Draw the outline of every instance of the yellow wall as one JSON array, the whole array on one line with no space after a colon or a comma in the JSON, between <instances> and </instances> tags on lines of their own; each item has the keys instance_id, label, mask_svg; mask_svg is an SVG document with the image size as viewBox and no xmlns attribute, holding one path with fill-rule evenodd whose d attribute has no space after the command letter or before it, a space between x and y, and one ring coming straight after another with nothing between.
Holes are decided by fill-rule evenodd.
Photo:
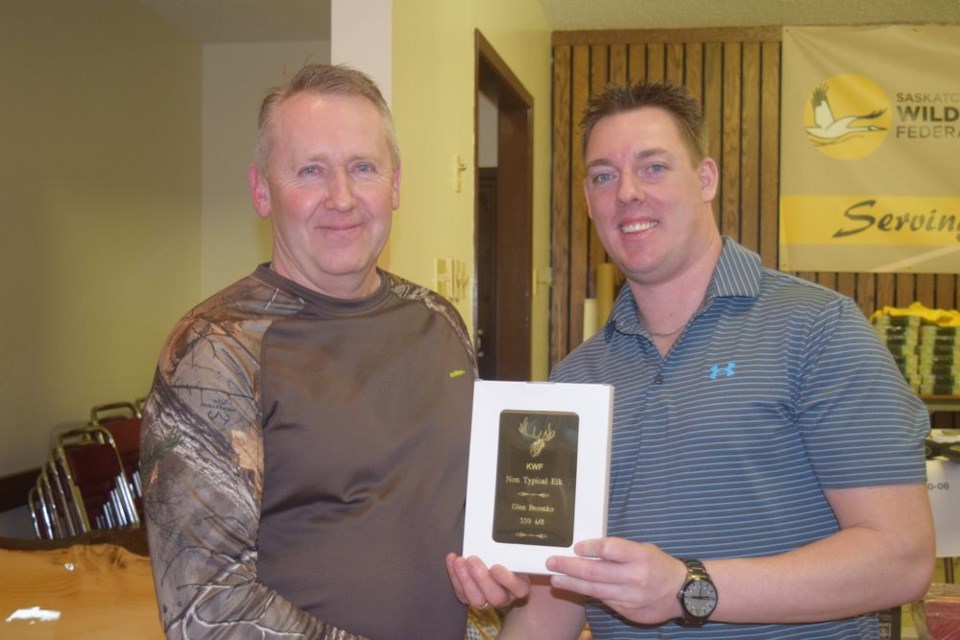
<instances>
[{"instance_id":1,"label":"yellow wall","mask_svg":"<svg viewBox=\"0 0 960 640\"><path fill-rule=\"evenodd\" d=\"M210 178L210 154L223 145L210 143L203 96L212 91L204 70L211 52L131 0L0 2L0 76L5 80L0 112L0 295L5 300L0 347L0 476L38 467L46 458L52 432L85 422L91 405L140 397L148 391L160 346L176 319L210 292L250 271L266 250L263 232L251 211L242 178L230 178L229 190ZM433 257L457 258L473 270L474 29L478 27L535 99L534 267L549 272L549 199L550 35L538 0L405 0L393 6L393 101L404 157L403 189L390 249L389 267L400 275L433 286ZM548 289L541 288L533 301L533 375L546 378ZM453 192L455 156L468 163L460 193ZM472 295L458 304L468 324L473 324ZM271 49L270 64L289 57L288 46ZM256 104L243 108L253 123ZM241 146L252 145L253 124ZM216 195L230 191L229 205Z\"/></svg>"},{"instance_id":2,"label":"yellow wall","mask_svg":"<svg viewBox=\"0 0 960 640\"><path fill-rule=\"evenodd\" d=\"M132 399L147 393L161 344L176 319L200 297L200 48L141 6L128 0L0 2L0 78L4 79L0 109L0 297L3 301L0 342L0 476L36 467L46 459L50 434L54 429L85 422L92 404Z\"/></svg>"},{"instance_id":3,"label":"yellow wall","mask_svg":"<svg viewBox=\"0 0 960 640\"><path fill-rule=\"evenodd\" d=\"M474 30L478 28L534 98L534 174L533 267L543 273L549 272L550 97L551 93L550 31L538 0L402 0L393 3L393 106L403 157L401 206L395 217L390 247L389 268L397 274L428 286L434 286L434 259L440 257L462 260L472 275L474 260L474 132L475 55ZM535 380L547 376L549 288L539 287L532 303L532 373ZM472 293L456 304L471 328L474 312ZM459 156L467 166L459 193L455 191L455 160Z\"/></svg>"}]
</instances>

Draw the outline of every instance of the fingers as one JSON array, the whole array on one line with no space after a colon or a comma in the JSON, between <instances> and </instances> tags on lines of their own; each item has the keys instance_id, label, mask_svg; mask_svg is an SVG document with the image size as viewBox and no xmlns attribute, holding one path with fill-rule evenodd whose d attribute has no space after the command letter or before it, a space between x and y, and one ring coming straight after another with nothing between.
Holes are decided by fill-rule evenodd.
<instances>
[{"instance_id":1,"label":"fingers","mask_svg":"<svg viewBox=\"0 0 960 640\"><path fill-rule=\"evenodd\" d=\"M553 556L547 559L547 568L553 572L588 582L619 583L628 580L632 563L644 562L644 558L651 546L630 542L616 538L604 538L579 542L573 547L578 556Z\"/></svg>"},{"instance_id":2,"label":"fingers","mask_svg":"<svg viewBox=\"0 0 960 640\"><path fill-rule=\"evenodd\" d=\"M530 580L528 576L514 573L501 565L494 565L491 569L491 573L498 583L503 586L512 597L513 600L526 598L529 593L530 587Z\"/></svg>"},{"instance_id":3,"label":"fingers","mask_svg":"<svg viewBox=\"0 0 960 640\"><path fill-rule=\"evenodd\" d=\"M624 563L635 561L652 552L657 551L655 546L648 544L629 541L621 538L610 537L580 541L575 545L574 550L578 556L589 558L598 558L613 562Z\"/></svg>"},{"instance_id":4,"label":"fingers","mask_svg":"<svg viewBox=\"0 0 960 640\"><path fill-rule=\"evenodd\" d=\"M464 589L464 586L460 578L460 573L457 567L458 561L464 560L453 553L448 553L445 558L445 562L449 578L455 594L458 600L465 604L470 604Z\"/></svg>"},{"instance_id":5,"label":"fingers","mask_svg":"<svg viewBox=\"0 0 960 640\"><path fill-rule=\"evenodd\" d=\"M457 598L462 602L476 608L483 608L488 605L502 607L512 603L517 599L525 597L529 591L529 579L525 576L515 574L502 566L496 565L490 570L478 557L464 558L451 553L446 558L447 569Z\"/></svg>"},{"instance_id":6,"label":"fingers","mask_svg":"<svg viewBox=\"0 0 960 640\"><path fill-rule=\"evenodd\" d=\"M474 557L469 559L451 554L447 556L448 574L450 574L456 595L461 602L476 608L484 608L488 603L500 606L496 601L505 601L507 597L505 591L497 584L481 560Z\"/></svg>"},{"instance_id":7,"label":"fingers","mask_svg":"<svg viewBox=\"0 0 960 640\"><path fill-rule=\"evenodd\" d=\"M547 559L547 568L554 573L549 580L553 587L598 599L629 619L643 623L656 623L673 617L678 606L675 594L685 569L680 561L665 553L654 545L615 538L605 538L580 542L573 548L578 556L554 556Z\"/></svg>"},{"instance_id":8,"label":"fingers","mask_svg":"<svg viewBox=\"0 0 960 640\"><path fill-rule=\"evenodd\" d=\"M652 545L633 542L618 538L607 538L582 541L573 547L578 556L554 556L548 559L547 568L556 574L551 577L551 584L556 587L573 591L580 594L604 599L613 597L637 586L643 586L650 577L651 560L665 555Z\"/></svg>"},{"instance_id":9,"label":"fingers","mask_svg":"<svg viewBox=\"0 0 960 640\"><path fill-rule=\"evenodd\" d=\"M619 567L611 563L596 559L589 559L557 556L548 559L547 564L548 569L556 573L550 577L550 582L553 587L587 596L603 599L611 597L620 592L622 588L622 581L617 575Z\"/></svg>"}]
</instances>

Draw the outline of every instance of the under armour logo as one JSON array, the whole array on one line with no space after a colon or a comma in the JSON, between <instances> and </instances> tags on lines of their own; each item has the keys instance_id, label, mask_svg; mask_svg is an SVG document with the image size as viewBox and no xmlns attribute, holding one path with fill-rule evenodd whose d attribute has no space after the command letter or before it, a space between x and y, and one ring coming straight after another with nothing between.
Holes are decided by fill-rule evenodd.
<instances>
[{"instance_id":1,"label":"under armour logo","mask_svg":"<svg viewBox=\"0 0 960 640\"><path fill-rule=\"evenodd\" d=\"M709 378L713 381L722 374L729 378L735 374L735 361L729 361L724 368L717 364L713 364L710 371Z\"/></svg>"}]
</instances>

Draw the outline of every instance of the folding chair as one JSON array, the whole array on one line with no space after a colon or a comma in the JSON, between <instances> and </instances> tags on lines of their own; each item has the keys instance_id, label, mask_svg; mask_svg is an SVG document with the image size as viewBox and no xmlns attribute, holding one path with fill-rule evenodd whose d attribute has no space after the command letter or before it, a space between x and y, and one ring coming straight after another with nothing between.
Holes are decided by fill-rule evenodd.
<instances>
[{"instance_id":1,"label":"folding chair","mask_svg":"<svg viewBox=\"0 0 960 640\"><path fill-rule=\"evenodd\" d=\"M44 540L50 540L54 538L53 528L49 513L46 506L39 496L36 485L30 488L27 498L28 502L28 507L30 514L34 531L37 539Z\"/></svg>"},{"instance_id":2,"label":"folding chair","mask_svg":"<svg viewBox=\"0 0 960 640\"><path fill-rule=\"evenodd\" d=\"M147 398L142 398L132 402L123 401L94 406L91 410L91 423L98 424L111 420L129 418L138 418L142 417L142 406L145 402Z\"/></svg>"},{"instance_id":3,"label":"folding chair","mask_svg":"<svg viewBox=\"0 0 960 640\"><path fill-rule=\"evenodd\" d=\"M65 493L63 483L53 460L48 460L41 466L39 474L34 486L28 492L28 505L35 533L38 539L49 540L75 535L80 532L76 527L76 519L72 512L73 508Z\"/></svg>"},{"instance_id":4,"label":"folding chair","mask_svg":"<svg viewBox=\"0 0 960 640\"><path fill-rule=\"evenodd\" d=\"M133 403L125 402L117 402L104 405L94 406L91 411L91 425L99 426L109 431L122 461L125 473L132 483L131 489L133 494L138 512L142 514L142 489L140 475L140 434L142 418L141 412Z\"/></svg>"},{"instance_id":5,"label":"folding chair","mask_svg":"<svg viewBox=\"0 0 960 640\"><path fill-rule=\"evenodd\" d=\"M49 511L53 525L54 537L66 537L78 535L81 531L77 515L77 507L74 503L72 496L58 465L55 459L50 459L41 467L40 484L38 491Z\"/></svg>"},{"instance_id":6,"label":"folding chair","mask_svg":"<svg viewBox=\"0 0 960 640\"><path fill-rule=\"evenodd\" d=\"M101 427L90 426L60 435L54 453L56 464L75 507L74 512L81 533L96 529L130 526L139 526L140 518L136 509L129 481L110 433Z\"/></svg>"}]
</instances>

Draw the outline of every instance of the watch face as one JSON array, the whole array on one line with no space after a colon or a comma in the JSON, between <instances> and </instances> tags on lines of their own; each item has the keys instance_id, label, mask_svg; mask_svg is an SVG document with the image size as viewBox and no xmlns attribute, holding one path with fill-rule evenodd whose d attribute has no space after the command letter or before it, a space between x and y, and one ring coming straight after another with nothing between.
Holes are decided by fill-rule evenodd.
<instances>
[{"instance_id":1,"label":"watch face","mask_svg":"<svg viewBox=\"0 0 960 640\"><path fill-rule=\"evenodd\" d=\"M690 615L697 617L705 617L711 614L717 603L717 593L715 587L711 582L700 579L694 579L687 587L684 591L683 600L684 607Z\"/></svg>"}]
</instances>

